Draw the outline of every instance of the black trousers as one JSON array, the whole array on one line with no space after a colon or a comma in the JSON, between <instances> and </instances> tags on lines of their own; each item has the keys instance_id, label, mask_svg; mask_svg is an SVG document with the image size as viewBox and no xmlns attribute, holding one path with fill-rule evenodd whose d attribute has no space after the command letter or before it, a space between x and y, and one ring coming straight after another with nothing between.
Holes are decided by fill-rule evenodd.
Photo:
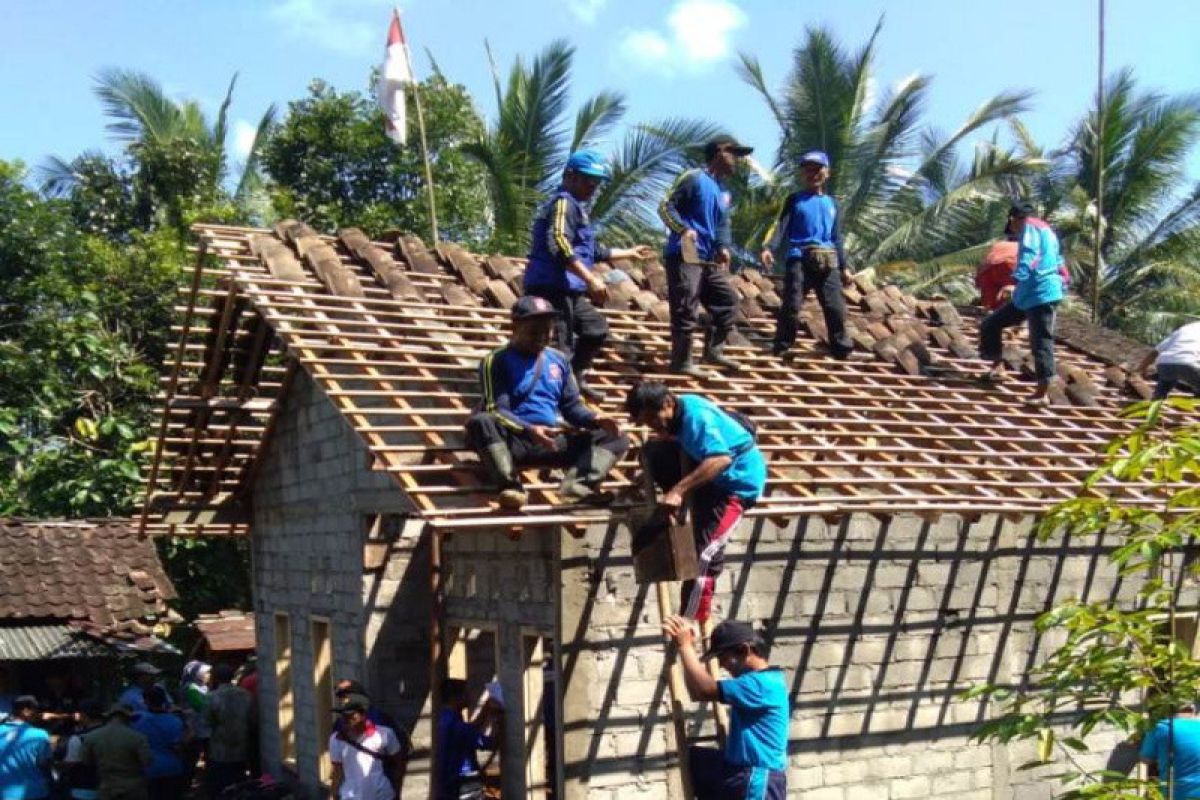
<instances>
[{"instance_id":1,"label":"black trousers","mask_svg":"<svg viewBox=\"0 0 1200 800\"><path fill-rule=\"evenodd\" d=\"M681 588L681 614L702 621L708 618L716 581L723 570L726 546L745 512L753 503L708 483L697 488L691 493L689 506L700 574L695 580L684 582ZM694 465L683 454L677 442L670 440L649 440L643 446L641 454L643 466L660 489L670 491Z\"/></svg>"},{"instance_id":2,"label":"black trousers","mask_svg":"<svg viewBox=\"0 0 1200 800\"><path fill-rule=\"evenodd\" d=\"M1200 397L1200 366L1185 364L1160 364L1156 367L1157 379L1153 397L1157 400L1165 399L1176 388L1191 392L1195 397Z\"/></svg>"},{"instance_id":3,"label":"black trousers","mask_svg":"<svg viewBox=\"0 0 1200 800\"><path fill-rule=\"evenodd\" d=\"M503 424L492 414L480 411L469 418L466 424L467 443L473 449L479 452L496 443L503 443L508 449L517 467L534 466L557 468L575 467L585 473L590 465L594 447L608 450L619 458L628 450L630 443L626 436L615 436L598 429L555 436L555 447L551 449L538 444L524 431L516 431Z\"/></svg>"},{"instance_id":4,"label":"black trousers","mask_svg":"<svg viewBox=\"0 0 1200 800\"><path fill-rule=\"evenodd\" d=\"M667 255L664 264L667 276L672 338L682 335L689 335L698 328L699 308L701 303L711 316L716 341L722 341L734 327L738 296L725 270L694 264L685 264L679 255Z\"/></svg>"},{"instance_id":5,"label":"black trousers","mask_svg":"<svg viewBox=\"0 0 1200 800\"><path fill-rule=\"evenodd\" d=\"M568 357L577 376L591 366L596 354L607 341L609 329L606 319L592 304L586 294L541 287L529 287L526 293L542 297L552 304L558 313L555 323L556 346Z\"/></svg>"},{"instance_id":6,"label":"black trousers","mask_svg":"<svg viewBox=\"0 0 1200 800\"><path fill-rule=\"evenodd\" d=\"M1039 382L1047 382L1056 375L1054 348L1054 332L1057 303L1042 304L1023 311L1009 301L985 317L980 324L980 357L995 362L1001 360L1003 351L1002 338L1003 330L1027 321L1036 375Z\"/></svg>"},{"instance_id":7,"label":"black trousers","mask_svg":"<svg viewBox=\"0 0 1200 800\"><path fill-rule=\"evenodd\" d=\"M835 356L844 356L852 351L853 344L846 330L847 309L841 282L841 272L838 267L836 251L808 251L799 259L789 259L786 264L782 301L777 318L777 327L774 346L777 351L787 350L794 344L797 334L797 315L807 294L814 290L823 314L831 351Z\"/></svg>"}]
</instances>

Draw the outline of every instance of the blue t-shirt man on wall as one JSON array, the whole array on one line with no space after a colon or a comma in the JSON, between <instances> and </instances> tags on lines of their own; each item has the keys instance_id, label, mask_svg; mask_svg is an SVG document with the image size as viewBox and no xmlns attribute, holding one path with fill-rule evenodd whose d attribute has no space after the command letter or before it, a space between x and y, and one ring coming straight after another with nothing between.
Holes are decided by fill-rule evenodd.
<instances>
[{"instance_id":1,"label":"blue t-shirt man on wall","mask_svg":"<svg viewBox=\"0 0 1200 800\"><path fill-rule=\"evenodd\" d=\"M12 715L0 724L0 800L38 800L49 797L50 788L49 775L52 753L49 733L33 724L40 714L36 699L31 696L22 696L14 699Z\"/></svg>"},{"instance_id":2,"label":"blue t-shirt man on wall","mask_svg":"<svg viewBox=\"0 0 1200 800\"><path fill-rule=\"evenodd\" d=\"M1174 780L1174 799L1179 800L1200 799L1200 719L1189 712L1159 722L1148 732L1141 745L1140 758L1150 765L1152 773L1156 773L1161 782L1163 795L1168 797L1168 775Z\"/></svg>"}]
</instances>

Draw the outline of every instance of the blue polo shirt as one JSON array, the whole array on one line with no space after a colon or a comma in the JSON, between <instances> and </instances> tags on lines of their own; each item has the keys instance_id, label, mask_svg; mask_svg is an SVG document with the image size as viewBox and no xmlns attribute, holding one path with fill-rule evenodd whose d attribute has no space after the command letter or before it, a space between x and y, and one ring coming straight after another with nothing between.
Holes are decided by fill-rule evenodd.
<instances>
[{"instance_id":1,"label":"blue polo shirt","mask_svg":"<svg viewBox=\"0 0 1200 800\"><path fill-rule=\"evenodd\" d=\"M481 362L479 370L482 410L495 415L501 423L515 430L522 430L531 425L557 426L561 419L578 428L590 428L598 415L583 402L568 359L562 352L548 347L535 355L522 352L509 345L493 351Z\"/></svg>"},{"instance_id":2,"label":"blue polo shirt","mask_svg":"<svg viewBox=\"0 0 1200 800\"><path fill-rule=\"evenodd\" d=\"M1188 717L1177 717L1173 721L1161 720L1146 735L1140 748L1140 758L1157 763L1163 794L1167 795L1166 781L1170 758L1174 763L1175 797L1179 800L1187 800L1200 797L1200 718Z\"/></svg>"},{"instance_id":3,"label":"blue polo shirt","mask_svg":"<svg viewBox=\"0 0 1200 800\"><path fill-rule=\"evenodd\" d=\"M713 456L727 455L732 457L732 463L712 483L716 486L749 502L755 502L764 491L766 482L766 468L765 461L751 434L736 420L711 401L699 395L683 394L675 397L680 410L680 420L676 438L684 452L694 461L698 462Z\"/></svg>"},{"instance_id":4,"label":"blue polo shirt","mask_svg":"<svg viewBox=\"0 0 1200 800\"><path fill-rule=\"evenodd\" d=\"M735 678L717 681L719 699L730 706L730 726L724 756L729 763L737 766L761 768L767 770L785 770L787 766L787 749L789 725L789 692L783 672L777 667L745 673Z\"/></svg>"},{"instance_id":5,"label":"blue polo shirt","mask_svg":"<svg viewBox=\"0 0 1200 800\"><path fill-rule=\"evenodd\" d=\"M146 773L149 778L169 777L182 774L185 766L175 748L182 743L184 736L184 726L182 720L170 713L148 711L139 715L131 727L144 735L148 741L151 749L152 759Z\"/></svg>"},{"instance_id":6,"label":"blue polo shirt","mask_svg":"<svg viewBox=\"0 0 1200 800\"><path fill-rule=\"evenodd\" d=\"M554 292L584 293L587 288L586 283L566 268L573 259L579 259L590 271L597 260L604 261L610 259L610 250L597 243L595 231L590 221L586 205L578 200L561 186L554 196L541 207L534 221L528 262L524 275L525 293Z\"/></svg>"},{"instance_id":7,"label":"blue polo shirt","mask_svg":"<svg viewBox=\"0 0 1200 800\"><path fill-rule=\"evenodd\" d=\"M838 250L839 268L846 265L840 237L836 202L831 196L806 190L792 193L785 201L779 216L768 231L766 238L766 247L773 250L779 246L782 238L786 237L788 260L800 258L805 247L818 247Z\"/></svg>"},{"instance_id":8,"label":"blue polo shirt","mask_svg":"<svg viewBox=\"0 0 1200 800\"><path fill-rule=\"evenodd\" d=\"M37 800L48 797L50 789L47 770L52 758L49 732L18 720L9 720L0 724L0 800Z\"/></svg>"},{"instance_id":9,"label":"blue polo shirt","mask_svg":"<svg viewBox=\"0 0 1200 800\"><path fill-rule=\"evenodd\" d=\"M496 745L495 740L483 734L478 727L463 720L460 713L451 709L442 709L436 720L436 769L437 791L434 795L440 799L453 800L446 791L453 789L459 777L478 773L479 767L476 752L481 749L492 750Z\"/></svg>"}]
</instances>

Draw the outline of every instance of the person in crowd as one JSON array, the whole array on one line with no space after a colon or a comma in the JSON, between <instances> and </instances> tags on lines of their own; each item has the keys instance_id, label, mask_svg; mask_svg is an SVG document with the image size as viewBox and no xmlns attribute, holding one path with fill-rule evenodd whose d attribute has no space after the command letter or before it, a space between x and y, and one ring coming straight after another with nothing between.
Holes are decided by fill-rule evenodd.
<instances>
[{"instance_id":1,"label":"person in crowd","mask_svg":"<svg viewBox=\"0 0 1200 800\"><path fill-rule=\"evenodd\" d=\"M119 696L117 701L129 707L136 714L141 713L147 710L144 698L144 692L152 686L157 685L161 686L160 677L163 671L146 661L139 661L133 665L130 671L130 684ZM173 706L173 700L167 692L168 704Z\"/></svg>"},{"instance_id":2,"label":"person in crowd","mask_svg":"<svg viewBox=\"0 0 1200 800\"><path fill-rule=\"evenodd\" d=\"M694 792L698 800L725 800L732 797L750 800L782 800L786 799L787 751L790 715L788 684L782 671L768 663L764 641L749 623L727 619L714 628L708 650L698 658L694 644L695 635L691 621L681 616L669 616L663 623L664 634L677 645L683 667L685 684L693 701L716 701L730 706L730 723L724 751L702 747L689 747L689 764ZM709 673L703 663L713 657L732 678L717 680Z\"/></svg>"},{"instance_id":3,"label":"person in crowd","mask_svg":"<svg viewBox=\"0 0 1200 800\"><path fill-rule=\"evenodd\" d=\"M1033 405L1048 404L1048 389L1056 373L1054 349L1054 332L1057 307L1065 295L1061 255L1058 239L1047 223L1035 217L1032 203L1021 202L1011 206L1008 225L1018 234L1018 261L1012 276L1015 285L1000 288L997 297L1002 304L980 323L980 356L993 364L986 378L994 383L1006 378L1002 352L1002 334L1005 329L1023 322L1027 323L1038 386L1026 402Z\"/></svg>"},{"instance_id":4,"label":"person in crowd","mask_svg":"<svg viewBox=\"0 0 1200 800\"><path fill-rule=\"evenodd\" d=\"M125 704L117 701L107 712L105 724L83 737L82 748L82 763L95 768L98 778L98 797L102 800L148 800L148 781L146 773L152 762L153 756L149 743L145 736L131 727L134 710Z\"/></svg>"},{"instance_id":5,"label":"person in crowd","mask_svg":"<svg viewBox=\"0 0 1200 800\"><path fill-rule=\"evenodd\" d=\"M1187 704L1167 719L1158 721L1145 735L1140 748L1140 758L1148 765L1150 778L1159 778L1163 797L1172 797L1181 799L1200 798L1200 721L1194 704ZM1173 794L1169 792L1168 780L1173 781Z\"/></svg>"},{"instance_id":6,"label":"person in crowd","mask_svg":"<svg viewBox=\"0 0 1200 800\"><path fill-rule=\"evenodd\" d=\"M846 327L847 308L842 286L853 283L839 230L837 202L825 191L830 175L830 159L824 151L812 150L801 155L800 170L805 188L787 196L776 220L768 231L760 257L764 267L770 270L775 264L774 252L786 242L786 254L782 303L778 312L773 352L777 356L787 355L797 336L797 316L808 292L815 291L825 321L831 355L840 359L847 358L854 348Z\"/></svg>"},{"instance_id":7,"label":"person in crowd","mask_svg":"<svg viewBox=\"0 0 1200 800\"><path fill-rule=\"evenodd\" d=\"M152 752L152 759L147 771L149 800L175 800L183 796L185 789L185 767L182 757L185 739L185 726L180 717L168 710L166 693L161 687L153 686L145 692L147 711L137 716L132 727L146 737Z\"/></svg>"},{"instance_id":8,"label":"person in crowd","mask_svg":"<svg viewBox=\"0 0 1200 800\"><path fill-rule=\"evenodd\" d=\"M508 344L486 355L479 367L481 406L466 422L467 443L476 451L498 491L500 507L512 510L522 508L527 498L516 469L530 465L566 468L557 493L567 502L604 503L611 501L611 494L600 491L600 484L630 446L615 420L590 409L582 400L566 355L548 346L557 311L549 301L539 296L524 296L512 308L512 335Z\"/></svg>"},{"instance_id":9,"label":"person in crowd","mask_svg":"<svg viewBox=\"0 0 1200 800\"><path fill-rule=\"evenodd\" d=\"M74 732L68 737L63 763L63 772L68 792L68 797L72 800L98 800L99 777L95 766L85 763L83 756L83 738L101 727L104 723L103 705L96 699L85 699L78 704Z\"/></svg>"},{"instance_id":10,"label":"person in crowd","mask_svg":"<svg viewBox=\"0 0 1200 800\"><path fill-rule=\"evenodd\" d=\"M210 736L209 726L206 720L211 672L211 666L203 661L191 660L184 666L179 687L183 718L188 730L182 755L184 766L184 785L190 785L200 757L206 753Z\"/></svg>"},{"instance_id":11,"label":"person in crowd","mask_svg":"<svg viewBox=\"0 0 1200 800\"><path fill-rule=\"evenodd\" d=\"M707 374L694 363L692 357L692 336L699 323L699 305L707 309L711 325L705 340L704 361L732 370L738 365L724 355L724 347L734 330L738 296L729 279L733 248L731 226L732 195L724 183L736 170L739 159L753 151L730 136L718 136L707 142L704 152L706 163L705 168L688 170L678 177L659 208L659 215L670 231L664 251L664 265L667 273L671 328L670 372L703 378Z\"/></svg>"},{"instance_id":12,"label":"person in crowd","mask_svg":"<svg viewBox=\"0 0 1200 800\"><path fill-rule=\"evenodd\" d=\"M49 797L51 788L50 773L52 762L52 750L50 736L47 731L37 726L40 716L40 708L37 699L30 695L20 695L13 700L11 714L0 723L0 800L41 800Z\"/></svg>"},{"instance_id":13,"label":"person in crowd","mask_svg":"<svg viewBox=\"0 0 1200 800\"><path fill-rule=\"evenodd\" d=\"M399 797L403 781L403 766L402 747L392 728L375 725L368 717L369 701L365 695L352 693L342 696L333 711L338 715L338 723L328 742L330 758L333 766L332 785L332 796L346 800L392 800Z\"/></svg>"},{"instance_id":14,"label":"person in crowd","mask_svg":"<svg viewBox=\"0 0 1200 800\"><path fill-rule=\"evenodd\" d=\"M369 705L367 713L367 719L377 726L390 728L397 736L404 747L406 738L405 733L391 715L371 703L369 694L361 682L351 679L340 679L335 685L334 690L335 699L340 700L352 694L367 698ZM335 728L343 723L340 717L335 722Z\"/></svg>"},{"instance_id":15,"label":"person in crowd","mask_svg":"<svg viewBox=\"0 0 1200 800\"><path fill-rule=\"evenodd\" d=\"M1151 365L1155 365L1156 383L1153 397L1157 400L1166 399L1173 390L1180 389L1190 392L1194 397L1200 397L1200 320L1183 325L1175 330L1146 355L1136 369L1139 374L1146 374Z\"/></svg>"},{"instance_id":16,"label":"person in crowd","mask_svg":"<svg viewBox=\"0 0 1200 800\"><path fill-rule=\"evenodd\" d=\"M495 733L502 725L503 705L494 698L489 698L476 718L470 721L464 718L469 705L466 682L460 679L445 679L442 684L442 706L435 723L434 781L433 800L453 800L482 797L482 784L477 754L478 750L494 750L497 745Z\"/></svg>"},{"instance_id":17,"label":"person in crowd","mask_svg":"<svg viewBox=\"0 0 1200 800\"><path fill-rule=\"evenodd\" d=\"M698 556L699 576L683 584L682 614L701 621L708 619L716 580L723 568L725 547L746 510L756 502L765 489L766 465L747 420L740 414L733 415L701 395L672 393L661 383L646 381L633 386L626 399L626 410L632 422L649 427L655 436L642 447L642 467L665 493L660 503L676 515L689 503Z\"/></svg>"},{"instance_id":18,"label":"person in crowd","mask_svg":"<svg viewBox=\"0 0 1200 800\"><path fill-rule=\"evenodd\" d=\"M251 714L253 720L259 720L259 687L260 675L257 665L257 657L251 654L239 669L236 675L236 684L250 694L252 699L252 709ZM258 724L253 724L250 733L248 764L249 773L252 778L259 778L261 774L261 748Z\"/></svg>"},{"instance_id":19,"label":"person in crowd","mask_svg":"<svg viewBox=\"0 0 1200 800\"><path fill-rule=\"evenodd\" d=\"M215 665L212 671L212 690L209 695L205 718L210 730L208 757L206 764L205 784L209 797L215 800L226 787L243 781L246 776L250 734L253 723L252 712L253 699L248 692L232 683L235 670L229 663Z\"/></svg>"},{"instance_id":20,"label":"person in crowd","mask_svg":"<svg viewBox=\"0 0 1200 800\"><path fill-rule=\"evenodd\" d=\"M596 307L607 301L605 280L592 272L595 262L623 258L651 258L654 251L647 245L611 249L599 244L589 217L588 206L601 183L612 177L609 166L604 156L595 150L585 149L570 154L566 164L561 184L538 212L533 223L531 248L524 277L524 293L548 299L558 313L555 322L557 345L570 362L582 395L593 403L603 401L603 393L588 383L587 375L595 356L607 340L608 324Z\"/></svg>"}]
</instances>

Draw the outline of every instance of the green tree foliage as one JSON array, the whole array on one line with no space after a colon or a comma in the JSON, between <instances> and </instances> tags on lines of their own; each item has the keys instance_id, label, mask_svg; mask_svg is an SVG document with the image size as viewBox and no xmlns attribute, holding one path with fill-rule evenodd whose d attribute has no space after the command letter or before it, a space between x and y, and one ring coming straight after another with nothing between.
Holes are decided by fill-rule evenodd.
<instances>
[{"instance_id":1,"label":"green tree foliage","mask_svg":"<svg viewBox=\"0 0 1200 800\"><path fill-rule=\"evenodd\" d=\"M1183 585L1193 581L1198 566L1183 559L1200 519L1200 426L1195 421L1200 400L1178 398L1131 406L1124 415L1138 421L1133 431L1110 444L1105 464L1086 480L1078 496L1054 509L1039 524L1041 538L1099 536L1115 544L1108 558L1123 576L1144 579L1134 602L1085 603L1073 600L1059 605L1036 620L1036 632L1064 642L1036 667L1029 683L1018 687L980 685L967 693L968 698L991 697L1002 713L976 731L976 739L1006 743L1023 740L1037 742L1037 759L1025 767L1046 769L1063 784L1065 800L1125 800L1159 796L1158 787L1123 774L1082 766L1078 757L1089 750L1087 739L1093 732L1115 729L1137 740L1157 722L1200 697L1200 665L1174 633L1173 618ZM1113 490L1122 483L1150 481L1164 488L1159 507L1130 507ZM1059 735L1065 726L1071 735Z\"/></svg>"},{"instance_id":2,"label":"green tree foliage","mask_svg":"<svg viewBox=\"0 0 1200 800\"><path fill-rule=\"evenodd\" d=\"M320 80L311 83L307 97L289 104L287 116L264 147L263 164L273 183L272 197L276 213L305 220L318 229L331 232L342 226L355 225L376 236L391 227L428 236L429 226L423 162L413 114L408 146L400 147L385 136L384 116L375 99L360 91L340 92ZM444 237L466 243L477 243L486 236L487 200L482 169L459 152L460 146L479 135L483 127L466 90L437 73L419 85L436 188L439 226ZM414 101L411 93L407 99L411 110Z\"/></svg>"},{"instance_id":3,"label":"green tree foliage","mask_svg":"<svg viewBox=\"0 0 1200 800\"><path fill-rule=\"evenodd\" d=\"M496 76L497 119L476 140L465 145L462 151L479 163L486 172L495 231L488 246L498 251L523 254L528 248L532 220L540 203L558 184L569 152L585 147L597 147L623 117L626 109L624 95L605 91L583 101L572 119L568 109L574 48L563 40L551 43L529 63L517 58L503 87ZM670 118L657 123L635 126L611 158L614 178L597 192L591 217L612 244L627 244L644 239L660 228L655 211L674 176L688 165L696 163L696 148L720 130L710 122Z\"/></svg>"},{"instance_id":4,"label":"green tree foliage","mask_svg":"<svg viewBox=\"0 0 1200 800\"><path fill-rule=\"evenodd\" d=\"M1180 180L1188 158L1200 138L1200 98L1193 95L1171 97L1139 89L1130 69L1109 77L1100 112L1094 107L1076 123L1066 146L1048 155L1053 167L1035 187L1048 216L1061 235L1079 297L1090 304L1095 284L1099 279L1099 300L1095 318L1105 326L1122 329L1147 341L1156 341L1180 324L1200 316L1200 184L1188 187ZM1102 144L1104 187L1100 270L1096 268L1094 253L1097 186L1096 154ZM1047 158L1022 128L1017 129L1025 154L1035 158Z\"/></svg>"},{"instance_id":5,"label":"green tree foliage","mask_svg":"<svg viewBox=\"0 0 1200 800\"><path fill-rule=\"evenodd\" d=\"M734 218L735 237L749 254L756 254L783 198L800 186L799 157L810 149L827 151L834 165L829 190L839 203L841 229L852 266L859 269L870 267L893 274L901 269L974 265L981 245L998 235L1009 203L1038 164L1036 160L1005 151L994 142L977 144L973 158L965 160L960 151L965 140L987 127L1027 110L1030 92L1008 91L988 99L949 135L923 124L922 117L932 79L916 74L874 97L874 57L880 29L878 25L866 45L856 52L847 52L825 28L810 28L796 50L791 70L779 93L771 93L757 59L743 53L739 73L760 94L779 126L780 134L774 173L747 183L745 201Z\"/></svg>"}]
</instances>

